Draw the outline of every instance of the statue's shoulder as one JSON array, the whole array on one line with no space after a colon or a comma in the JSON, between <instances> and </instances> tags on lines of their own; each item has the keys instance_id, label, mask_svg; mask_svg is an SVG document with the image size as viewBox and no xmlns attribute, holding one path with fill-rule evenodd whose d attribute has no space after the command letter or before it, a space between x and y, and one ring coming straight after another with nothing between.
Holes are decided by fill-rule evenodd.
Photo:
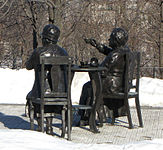
<instances>
[{"instance_id":1,"label":"statue's shoulder","mask_svg":"<svg viewBox=\"0 0 163 150\"><path fill-rule=\"evenodd\" d=\"M68 54L67 50L62 47L61 48L58 44L57 46L56 44L57 48L59 54L64 56L68 56Z\"/></svg>"},{"instance_id":2,"label":"statue's shoulder","mask_svg":"<svg viewBox=\"0 0 163 150\"><path fill-rule=\"evenodd\" d=\"M39 53L41 52L46 48L42 47L36 47L38 48L34 49L34 53Z\"/></svg>"}]
</instances>

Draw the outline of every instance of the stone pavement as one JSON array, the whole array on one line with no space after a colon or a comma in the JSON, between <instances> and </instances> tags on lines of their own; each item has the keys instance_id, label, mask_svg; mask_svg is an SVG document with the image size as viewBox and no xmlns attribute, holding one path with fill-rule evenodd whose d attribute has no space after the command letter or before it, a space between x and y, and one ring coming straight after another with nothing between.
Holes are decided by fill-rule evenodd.
<instances>
[{"instance_id":1,"label":"stone pavement","mask_svg":"<svg viewBox=\"0 0 163 150\"><path fill-rule=\"evenodd\" d=\"M91 133L88 126L84 127L73 127L71 136L72 138L72 142L79 143L85 143L94 144L92 143L100 144L104 143L113 144L122 144L145 140L151 140L155 138L163 138L163 108L159 108L143 107L142 110L142 114L143 118L144 128L140 128L136 125L138 125L138 121L135 108L131 108L132 119L135 126L135 128L133 129L128 129L127 117L119 117L116 121L115 125L111 126L109 123L105 123L103 127L99 128L100 132L101 133L95 134ZM30 130L29 118L25 117L24 114L25 106L23 105L0 105L0 129L17 129ZM61 132L60 127L60 119L56 118L53 123L53 126L54 136L58 138Z\"/></svg>"}]
</instances>

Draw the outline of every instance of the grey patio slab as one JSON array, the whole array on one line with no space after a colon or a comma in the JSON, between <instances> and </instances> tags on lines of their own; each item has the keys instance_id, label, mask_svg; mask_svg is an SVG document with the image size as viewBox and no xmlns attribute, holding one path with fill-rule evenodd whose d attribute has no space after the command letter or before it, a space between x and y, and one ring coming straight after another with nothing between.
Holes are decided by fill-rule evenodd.
<instances>
[{"instance_id":1,"label":"grey patio slab","mask_svg":"<svg viewBox=\"0 0 163 150\"><path fill-rule=\"evenodd\" d=\"M112 144L122 144L135 142L145 140L151 140L157 138L163 138L163 109L161 108L156 108L144 107L146 108L142 108L142 114L144 126L143 128L138 127L138 120L135 107L131 109L132 118L135 128L133 129L128 129L128 126L127 117L120 117L116 119L116 122L114 126L113 126L108 123L104 123L104 126L101 128L99 128L100 133L96 134L93 133L89 131L89 126L81 127L73 127L71 136L72 138L72 142L76 143L99 144L105 143ZM30 130L29 118L24 116L25 105L0 105L0 129L17 129ZM53 122L53 130L55 134L53 135L56 137L61 134L60 125L60 119L56 118Z\"/></svg>"}]
</instances>

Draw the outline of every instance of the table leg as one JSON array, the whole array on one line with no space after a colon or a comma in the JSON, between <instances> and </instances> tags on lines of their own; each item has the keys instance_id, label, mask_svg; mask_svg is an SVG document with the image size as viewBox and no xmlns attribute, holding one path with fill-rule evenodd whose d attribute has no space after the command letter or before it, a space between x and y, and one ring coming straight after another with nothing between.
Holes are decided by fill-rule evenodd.
<instances>
[{"instance_id":1,"label":"table leg","mask_svg":"<svg viewBox=\"0 0 163 150\"><path fill-rule=\"evenodd\" d=\"M102 103L102 85L100 73L96 72L92 72L94 73L89 73L92 85L93 91L93 102L92 107L94 108L92 108L89 120L90 130L94 133L99 133L99 130L97 129L95 120L96 118L96 111L99 110ZM100 113L100 117L102 120L101 116L102 116Z\"/></svg>"}]
</instances>

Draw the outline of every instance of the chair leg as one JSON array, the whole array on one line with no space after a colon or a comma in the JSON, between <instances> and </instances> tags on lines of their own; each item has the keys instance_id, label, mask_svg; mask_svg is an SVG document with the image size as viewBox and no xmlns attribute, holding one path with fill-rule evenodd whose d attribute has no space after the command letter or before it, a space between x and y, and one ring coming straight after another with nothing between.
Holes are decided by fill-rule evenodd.
<instances>
[{"instance_id":1,"label":"chair leg","mask_svg":"<svg viewBox=\"0 0 163 150\"><path fill-rule=\"evenodd\" d=\"M106 110L105 109L104 105L102 106L103 108L102 107L103 111L103 122L107 122Z\"/></svg>"},{"instance_id":2,"label":"chair leg","mask_svg":"<svg viewBox=\"0 0 163 150\"><path fill-rule=\"evenodd\" d=\"M40 119L41 123L41 132L44 132L44 106L45 105L41 104L41 111L40 109L41 113L41 121Z\"/></svg>"},{"instance_id":3,"label":"chair leg","mask_svg":"<svg viewBox=\"0 0 163 150\"><path fill-rule=\"evenodd\" d=\"M134 99L136 100L135 101L137 113L139 121L139 126L142 127L143 127L143 124L141 110L139 101L139 97L138 97Z\"/></svg>"},{"instance_id":4,"label":"chair leg","mask_svg":"<svg viewBox=\"0 0 163 150\"><path fill-rule=\"evenodd\" d=\"M127 112L127 116L129 124L129 129L133 129L134 127L132 123L131 115L129 105L128 100L126 100L126 104Z\"/></svg>"},{"instance_id":5,"label":"chair leg","mask_svg":"<svg viewBox=\"0 0 163 150\"><path fill-rule=\"evenodd\" d=\"M71 123L72 125L71 120L71 111L69 107L68 110L68 123L67 128L68 136L68 140L71 140Z\"/></svg>"},{"instance_id":6,"label":"chair leg","mask_svg":"<svg viewBox=\"0 0 163 150\"><path fill-rule=\"evenodd\" d=\"M113 119L111 121L111 125L114 125L115 121L115 117L113 115L111 119Z\"/></svg>"},{"instance_id":7,"label":"chair leg","mask_svg":"<svg viewBox=\"0 0 163 150\"><path fill-rule=\"evenodd\" d=\"M62 130L61 137L65 138L63 137L65 137L66 127L65 114L66 110L65 106L63 106L62 113Z\"/></svg>"},{"instance_id":8,"label":"chair leg","mask_svg":"<svg viewBox=\"0 0 163 150\"><path fill-rule=\"evenodd\" d=\"M114 125L115 121L114 112L114 110L112 110L110 111L111 119L111 125Z\"/></svg>"},{"instance_id":9,"label":"chair leg","mask_svg":"<svg viewBox=\"0 0 163 150\"><path fill-rule=\"evenodd\" d=\"M29 107L30 112L29 117L30 115L30 126L31 130L34 130L34 108L32 102L30 102L30 109Z\"/></svg>"}]
</instances>

